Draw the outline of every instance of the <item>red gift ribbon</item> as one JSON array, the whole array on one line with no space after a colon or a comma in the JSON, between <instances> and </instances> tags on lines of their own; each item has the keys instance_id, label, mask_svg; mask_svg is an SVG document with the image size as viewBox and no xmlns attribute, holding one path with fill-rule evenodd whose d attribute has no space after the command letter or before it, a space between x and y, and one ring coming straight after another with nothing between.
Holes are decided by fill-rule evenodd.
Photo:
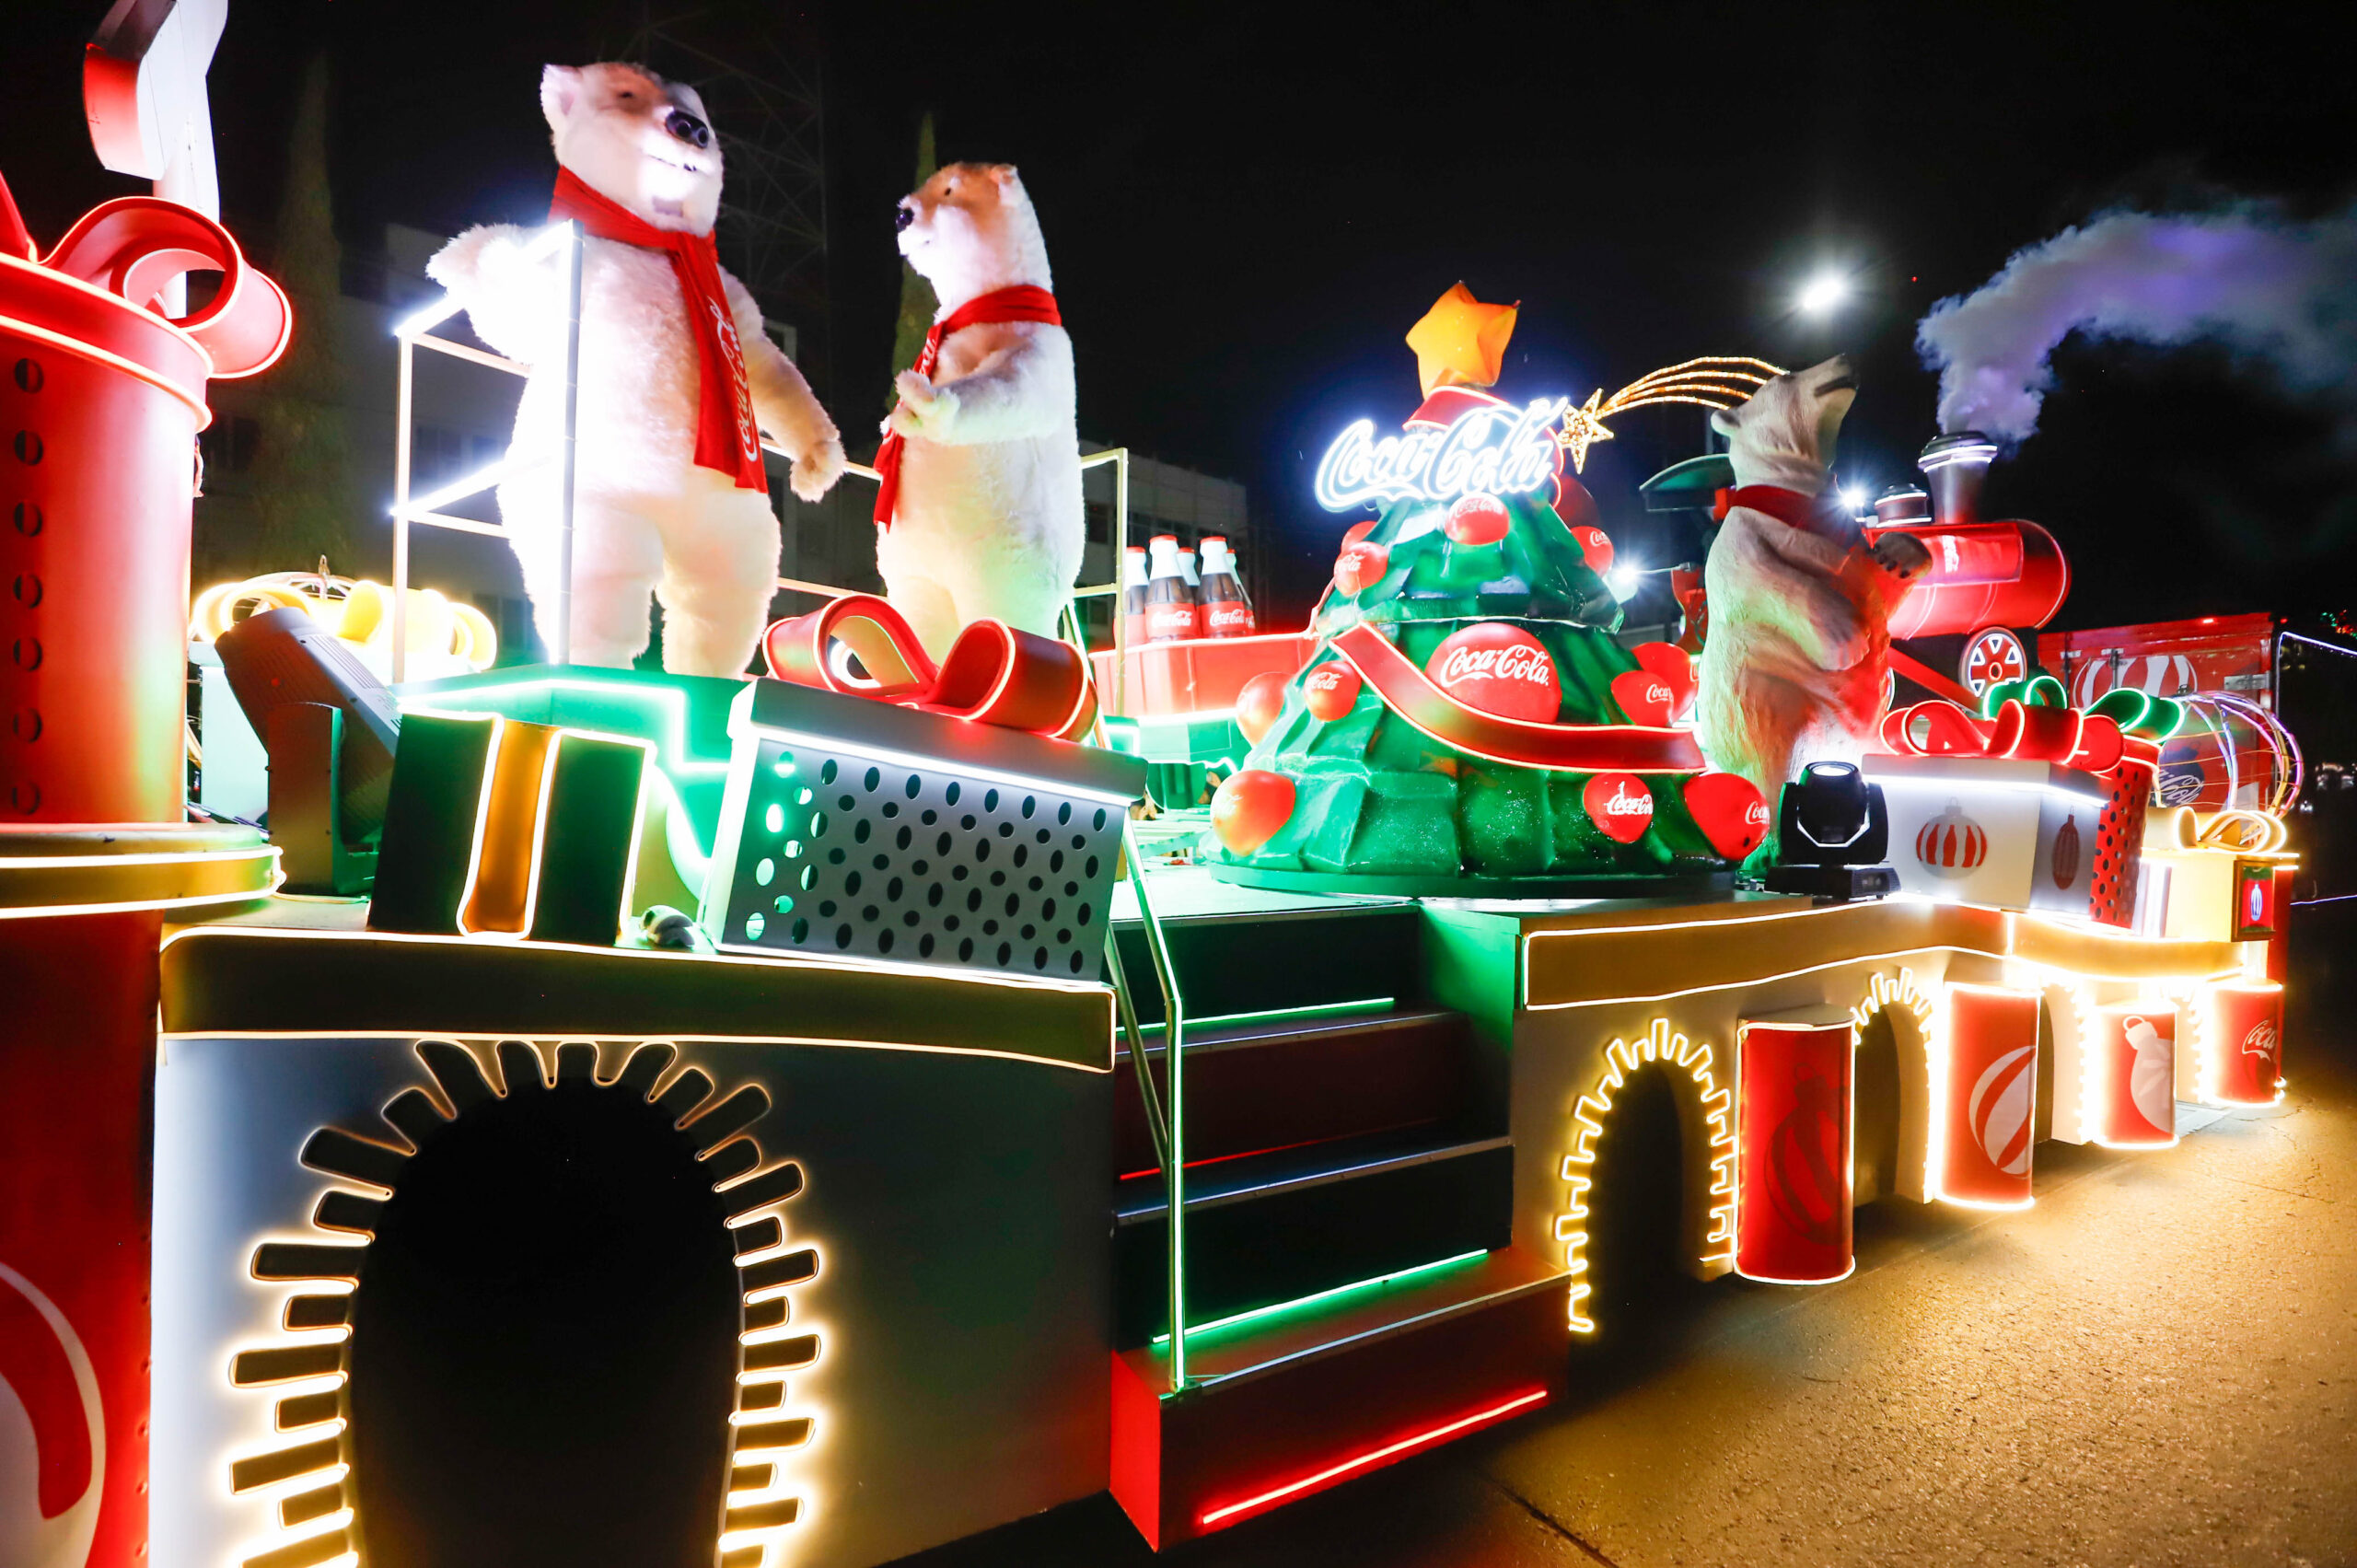
<instances>
[{"instance_id":1,"label":"red gift ribbon","mask_svg":"<svg viewBox=\"0 0 2357 1568\"><path fill-rule=\"evenodd\" d=\"M819 610L772 622L763 636L763 652L772 677L804 685L1058 738L1073 738L1087 727L1095 714L1094 695L1082 656L1068 645L985 619L963 627L946 658L936 668L902 616L882 598L848 594ZM830 644L839 641L857 657L871 678L863 681L842 670L829 657Z\"/></svg>"},{"instance_id":2,"label":"red gift ribbon","mask_svg":"<svg viewBox=\"0 0 2357 1568\"><path fill-rule=\"evenodd\" d=\"M44 259L34 261L29 238L0 186L0 250L150 309L169 282L191 271L219 271L222 280L212 302L183 318L168 320L203 350L216 379L252 376L282 355L292 330L292 308L277 283L248 263L236 241L219 223L190 207L153 196L128 196L102 203L79 219Z\"/></svg>"},{"instance_id":3,"label":"red gift ribbon","mask_svg":"<svg viewBox=\"0 0 2357 1568\"><path fill-rule=\"evenodd\" d=\"M2114 772L2131 752L2129 741L2111 718L2073 708L2026 704L2008 698L1993 720L1980 719L1953 702L1934 699L1886 714L1879 735L1886 750L1902 756L1956 756L2046 761L2100 775Z\"/></svg>"},{"instance_id":4,"label":"red gift ribbon","mask_svg":"<svg viewBox=\"0 0 2357 1568\"><path fill-rule=\"evenodd\" d=\"M1377 691L1392 712L1424 735L1464 752L1510 765L1582 772L1699 773L1708 767L1690 732L1676 727L1567 725L1511 719L1472 708L1449 694L1372 626L1361 621L1335 636L1331 645Z\"/></svg>"}]
</instances>

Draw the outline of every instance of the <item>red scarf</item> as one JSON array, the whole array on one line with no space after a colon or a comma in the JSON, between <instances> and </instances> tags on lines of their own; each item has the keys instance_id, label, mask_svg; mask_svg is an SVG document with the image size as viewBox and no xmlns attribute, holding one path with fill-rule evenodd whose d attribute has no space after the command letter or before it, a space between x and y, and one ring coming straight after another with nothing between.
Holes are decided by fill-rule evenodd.
<instances>
[{"instance_id":1,"label":"red scarf","mask_svg":"<svg viewBox=\"0 0 2357 1568\"><path fill-rule=\"evenodd\" d=\"M699 359L699 412L694 463L731 477L738 488L766 491L767 482L740 343L722 280L714 237L659 229L582 182L571 170L560 168L551 209L551 221L575 219L593 237L668 253L680 287Z\"/></svg>"},{"instance_id":2,"label":"red scarf","mask_svg":"<svg viewBox=\"0 0 2357 1568\"><path fill-rule=\"evenodd\" d=\"M1794 527L1807 530L1818 512L1832 499L1829 495L1811 495L1779 486L1751 485L1716 491L1713 509L1713 519L1724 522L1732 507L1744 507L1763 513Z\"/></svg>"},{"instance_id":3,"label":"red scarf","mask_svg":"<svg viewBox=\"0 0 2357 1568\"><path fill-rule=\"evenodd\" d=\"M941 347L946 338L969 326L1025 320L1061 326L1061 317L1053 296L1046 288L1018 284L978 296L932 325L913 370L930 378L937 365ZM881 482L874 517L877 523L888 530L894 513L906 440L896 431L886 436L874 461Z\"/></svg>"}]
</instances>

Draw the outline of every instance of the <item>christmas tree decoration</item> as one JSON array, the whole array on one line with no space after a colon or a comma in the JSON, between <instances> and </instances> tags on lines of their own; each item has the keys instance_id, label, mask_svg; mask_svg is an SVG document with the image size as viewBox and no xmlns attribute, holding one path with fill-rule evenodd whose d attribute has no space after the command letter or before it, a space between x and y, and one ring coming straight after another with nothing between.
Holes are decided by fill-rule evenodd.
<instances>
[{"instance_id":1,"label":"christmas tree decoration","mask_svg":"<svg viewBox=\"0 0 2357 1568\"><path fill-rule=\"evenodd\" d=\"M1428 397L1436 388L1450 386L1490 387L1499 378L1504 352L1514 330L1518 306L1482 305L1460 281L1445 293L1408 333L1405 341L1417 356L1421 387Z\"/></svg>"}]
</instances>

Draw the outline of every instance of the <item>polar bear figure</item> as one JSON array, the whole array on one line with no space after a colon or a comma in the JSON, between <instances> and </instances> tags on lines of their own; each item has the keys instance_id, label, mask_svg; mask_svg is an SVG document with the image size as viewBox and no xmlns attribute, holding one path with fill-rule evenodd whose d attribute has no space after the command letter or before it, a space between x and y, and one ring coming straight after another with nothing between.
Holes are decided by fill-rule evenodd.
<instances>
[{"instance_id":1,"label":"polar bear figure","mask_svg":"<svg viewBox=\"0 0 2357 1568\"><path fill-rule=\"evenodd\" d=\"M877 563L890 600L937 660L963 625L986 617L1051 638L1083 559L1085 527L1072 340L1055 319L999 319L993 298L1046 298L1045 314L1053 315L1048 252L1032 204L1013 166L961 163L943 168L900 204L898 245L910 264L932 284L939 302L935 331L950 325L962 308L982 319L941 334L932 373L911 368L897 377L898 401L884 428L902 440L897 499L888 517L878 515Z\"/></svg>"},{"instance_id":2,"label":"polar bear figure","mask_svg":"<svg viewBox=\"0 0 2357 1568\"><path fill-rule=\"evenodd\" d=\"M1712 415L1713 427L1726 436L1736 486L1707 559L1704 576L1710 624L1701 663L1697 713L1700 743L1714 767L1746 776L1771 805L1806 761L1856 758L1875 735L1886 707L1889 610L1929 558L1922 543L1905 535L1887 537L1872 549L1827 490L1839 426L1855 397L1855 381L1847 359L1838 356L1810 368L1775 377L1739 407Z\"/></svg>"},{"instance_id":3,"label":"polar bear figure","mask_svg":"<svg viewBox=\"0 0 2357 1568\"><path fill-rule=\"evenodd\" d=\"M571 591L571 663L625 668L648 645L650 591L665 609L664 665L677 674L742 676L768 617L781 540L755 448L737 473L699 464L702 389L715 386L735 403L726 427L751 447L733 378L741 374L753 421L790 455L794 493L814 502L841 476L845 458L836 429L795 366L763 331L759 308L737 280L710 263L726 305L710 304L711 324L691 319L691 297L667 244L679 235L708 244L722 186L722 157L697 93L632 64L546 67L540 95L561 170L560 192L586 186L584 247ZM465 305L479 335L530 368L509 449L517 460L562 452L565 292L561 271L525 257L538 232L499 224L469 229L432 259L427 273ZM563 504L561 463L552 460L505 480L497 497L545 645L555 649ZM596 237L599 228L636 235L642 243ZM719 382L706 380L706 354L717 353Z\"/></svg>"}]
</instances>

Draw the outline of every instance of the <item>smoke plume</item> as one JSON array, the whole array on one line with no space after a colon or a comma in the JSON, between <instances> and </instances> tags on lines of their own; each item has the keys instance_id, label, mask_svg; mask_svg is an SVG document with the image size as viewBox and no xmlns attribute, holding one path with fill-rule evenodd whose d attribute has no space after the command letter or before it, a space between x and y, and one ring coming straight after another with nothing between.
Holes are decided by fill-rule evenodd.
<instances>
[{"instance_id":1,"label":"smoke plume","mask_svg":"<svg viewBox=\"0 0 2357 1568\"><path fill-rule=\"evenodd\" d=\"M1945 432L1977 429L2010 444L2032 435L2051 377L2046 361L2071 332L2165 346L2208 341L2267 370L2292 394L2328 400L2357 416L2357 208L2311 222L2292 221L2267 204L2247 203L2195 216L2113 212L2014 254L1997 275L1972 295L1943 300L1918 326L1917 343L1926 364L1941 371L1940 425Z\"/></svg>"}]
</instances>

